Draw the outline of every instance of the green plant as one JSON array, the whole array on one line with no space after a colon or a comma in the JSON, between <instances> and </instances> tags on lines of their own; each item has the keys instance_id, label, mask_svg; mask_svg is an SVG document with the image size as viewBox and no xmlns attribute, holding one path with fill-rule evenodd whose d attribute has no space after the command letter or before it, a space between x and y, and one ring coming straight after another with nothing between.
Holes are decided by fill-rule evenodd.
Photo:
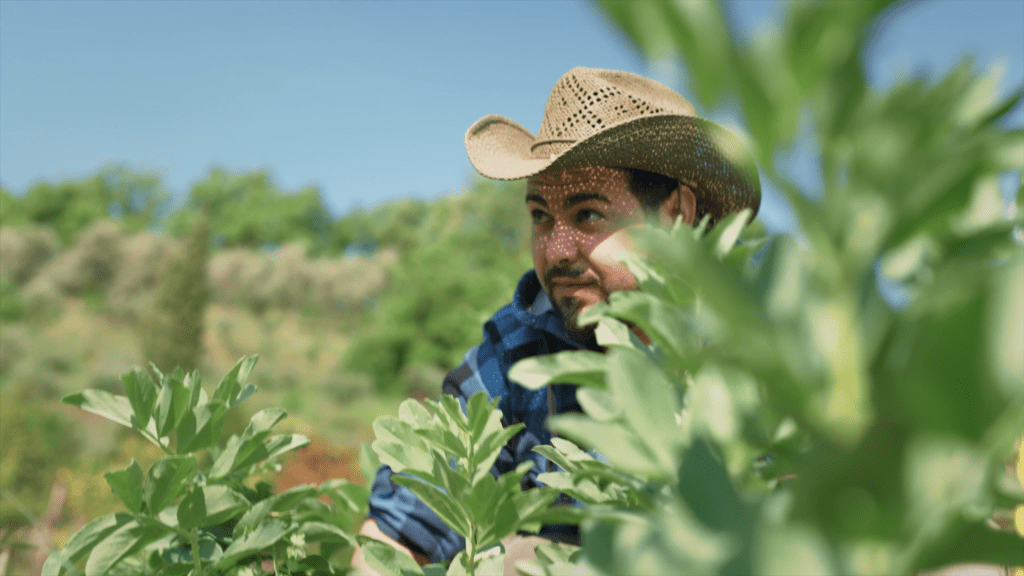
<instances>
[{"instance_id":1,"label":"green plant","mask_svg":"<svg viewBox=\"0 0 1024 576\"><path fill-rule=\"evenodd\" d=\"M518 424L503 428L496 400L488 401L486 393L480 392L469 398L464 413L455 397L443 395L436 401L427 400L423 405L413 399L403 402L399 409L399 417L382 417L373 422L376 438L372 446L382 463L390 466L395 473L394 482L409 489L426 504L448 525L466 539L466 548L452 561L447 573L473 575L479 570L487 574L496 569L500 572L503 560L502 554L481 558L477 554L499 545L503 538L520 530L538 530L541 520L553 516L547 509L557 496L557 492L550 489L521 490L520 480L533 464L528 461L495 479L491 470L502 448L524 425ZM401 573L444 573L442 567L436 565L421 570L408 558L396 553L391 547L360 535L359 539L372 566L388 574L398 567Z\"/></svg>"},{"instance_id":2,"label":"green plant","mask_svg":"<svg viewBox=\"0 0 1024 576\"><path fill-rule=\"evenodd\" d=\"M110 574L155 575L250 575L261 572L261 562L272 562L277 573L308 576L340 573L333 554L356 543L344 532L365 513L366 488L337 479L317 486L300 486L275 495L266 481L248 485L253 476L267 469L276 457L308 445L309 439L297 434L270 434L271 428L286 416L283 410L272 408L255 413L242 435L233 435L222 443L221 434L226 414L255 393L256 387L245 382L257 359L251 356L238 362L209 395L202 387L197 371L187 374L177 368L171 375L158 372L159 385L139 368L122 376L125 396L91 388L65 397L63 401L131 428L167 453L145 472L135 459L125 468L105 473L105 479L127 510L95 518L73 536L62 551L50 554L43 571L44 576L79 573L74 565L84 558L86 576ZM320 554L309 553L307 545L318 541ZM317 499L328 495L334 507Z\"/></svg>"},{"instance_id":3,"label":"green plant","mask_svg":"<svg viewBox=\"0 0 1024 576\"><path fill-rule=\"evenodd\" d=\"M720 6L707 3L604 2L608 12L648 55L683 55L699 96L709 106L738 98L764 175L789 201L798 220L799 236L767 239L744 227L745 213L722 222L711 232L683 227L639 235L646 258L625 256L643 291L613 294L609 303L588 309L580 321L595 322L608 354L568 353L527 360L514 367L511 376L529 387L564 381L582 385L577 395L587 415L558 416L549 423L555 432L603 455L623 481L597 462L569 458L579 450L561 442L563 472L539 478L591 503L582 524L583 546L579 561L602 573L909 573L967 561L1020 566L1024 534L989 528L993 518L1024 513L1024 486L1006 470L1024 411L1024 254L1019 237L1024 187L1018 188L1013 211L1006 212L997 186L1000 173L1024 169L1024 133L1004 123L1024 91L997 102L992 79L977 77L965 63L935 83L917 77L876 93L865 82L860 59L876 18L888 3L801 3L792 5L781 31L747 45L734 39ZM820 160L820 188L802 189L785 170L801 121ZM621 504L623 490L646 485L654 506ZM904 301L887 303L879 286L888 283L902 288ZM619 320L642 328L653 344L642 346Z\"/></svg>"}]
</instances>

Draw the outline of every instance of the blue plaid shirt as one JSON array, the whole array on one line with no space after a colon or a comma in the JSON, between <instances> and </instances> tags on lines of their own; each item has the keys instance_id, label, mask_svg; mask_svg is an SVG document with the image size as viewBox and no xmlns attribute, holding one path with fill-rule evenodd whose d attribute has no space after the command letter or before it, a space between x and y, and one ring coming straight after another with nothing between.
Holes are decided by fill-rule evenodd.
<instances>
[{"instance_id":1,"label":"blue plaid shirt","mask_svg":"<svg viewBox=\"0 0 1024 576\"><path fill-rule=\"evenodd\" d=\"M535 271L531 270L521 278L511 303L499 310L483 327L484 342L469 350L460 366L449 373L443 381L442 392L456 396L464 406L467 398L483 389L491 397L501 397L498 407L503 411L505 425L522 423L526 426L502 450L492 471L496 476L511 470L519 463L530 460L536 464L523 479L524 490L538 486L536 475L548 468L547 459L531 450L536 446L550 442L551 434L545 425L549 412L547 390L528 390L508 379L508 370L516 362L524 358L563 351L588 348L587 344L565 334L563 321L541 286ZM382 531L404 545L429 557L432 562L448 560L465 547L464 539L444 523L406 488L394 484L391 480L392 470L386 465L380 468L373 483L369 500L369 517L374 519ZM552 387L553 413L581 411L575 396L575 386L557 385Z\"/></svg>"}]
</instances>

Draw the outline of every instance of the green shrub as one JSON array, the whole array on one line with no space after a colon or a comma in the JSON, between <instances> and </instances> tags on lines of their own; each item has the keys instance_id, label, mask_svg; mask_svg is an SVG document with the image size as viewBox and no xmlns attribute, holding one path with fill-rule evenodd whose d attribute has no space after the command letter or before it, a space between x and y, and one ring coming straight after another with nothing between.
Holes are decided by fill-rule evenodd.
<instances>
[{"instance_id":1,"label":"green shrub","mask_svg":"<svg viewBox=\"0 0 1024 576\"><path fill-rule=\"evenodd\" d=\"M14 321L20 319L24 313L24 306L20 288L13 279L5 275L0 275L0 320L7 321Z\"/></svg>"},{"instance_id":2,"label":"green shrub","mask_svg":"<svg viewBox=\"0 0 1024 576\"><path fill-rule=\"evenodd\" d=\"M58 248L58 240L51 229L41 226L22 226L18 227L3 225L0 229L0 270L21 286L32 278L45 263L49 259L54 255Z\"/></svg>"},{"instance_id":3,"label":"green shrub","mask_svg":"<svg viewBox=\"0 0 1024 576\"><path fill-rule=\"evenodd\" d=\"M108 514L93 520L71 537L62 551L51 553L43 569L43 576L79 573L75 567L84 560L86 575L134 574L253 575L266 560L292 576L339 573L337 553L356 543L346 532L365 514L366 489L339 479L318 486L299 486L275 495L267 482L247 483L278 456L307 445L310 440L298 434L270 434L272 427L285 417L285 411L274 408L258 411L242 433L221 441L226 414L256 392L256 387L245 382L255 363L255 357L242 359L209 394L203 389L197 372L158 373L159 384L139 368L123 376L125 396L92 389L68 395L64 401L135 430L167 454L145 471L134 458L126 467L103 475L127 511ZM319 555L307 549L312 543L319 543ZM317 499L327 495L332 505Z\"/></svg>"}]
</instances>

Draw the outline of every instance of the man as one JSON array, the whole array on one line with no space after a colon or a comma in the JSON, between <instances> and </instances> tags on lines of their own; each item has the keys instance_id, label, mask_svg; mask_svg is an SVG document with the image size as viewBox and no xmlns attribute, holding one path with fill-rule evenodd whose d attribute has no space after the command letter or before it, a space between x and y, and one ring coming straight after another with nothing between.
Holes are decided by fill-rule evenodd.
<instances>
[{"instance_id":1,"label":"man","mask_svg":"<svg viewBox=\"0 0 1024 576\"><path fill-rule=\"evenodd\" d=\"M523 423L526 427L506 445L493 470L498 475L529 459L536 464L523 481L524 489L539 485L535 476L548 468L548 461L531 449L551 440L544 423L550 414L580 410L573 386L554 386L548 390L530 391L507 379L510 365L526 357L577 349L599 350L591 327L577 325L578 314L615 291L638 289L634 277L614 256L630 246L628 230L650 223L668 228L679 218L689 225L708 214L712 224L734 210L759 207L760 193L755 163L736 137L720 126L695 116L692 106L683 97L663 85L634 74L577 67L562 77L552 90L537 137L508 118L492 115L477 121L466 133L466 149L475 168L486 177L508 180L527 178L526 207L532 221L532 252L534 268L522 277L511 302L483 325L484 341L467 353L462 364L446 376L441 391L465 399L482 390L497 398L506 424ZM360 532L386 542L421 562L448 560L464 547L464 541L406 489L391 483L391 469L383 465L373 483L369 515ZM532 552L538 537L520 537L506 542L506 573L513 567L518 551ZM555 540L571 540L574 535L563 527L545 527L540 536ZM352 564L368 570L360 550Z\"/></svg>"}]
</instances>

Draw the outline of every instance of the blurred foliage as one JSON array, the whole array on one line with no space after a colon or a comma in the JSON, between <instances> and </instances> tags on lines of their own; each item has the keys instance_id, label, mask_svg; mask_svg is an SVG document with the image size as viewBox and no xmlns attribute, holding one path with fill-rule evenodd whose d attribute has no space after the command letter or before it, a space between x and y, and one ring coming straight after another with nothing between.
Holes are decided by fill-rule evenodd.
<instances>
[{"instance_id":1,"label":"blurred foliage","mask_svg":"<svg viewBox=\"0 0 1024 576\"><path fill-rule=\"evenodd\" d=\"M524 182L500 183L478 181L468 193L421 206L420 214L412 210L413 204L399 205L391 214L392 218L406 222L420 222L416 227L384 226L378 237L411 246L401 253L387 286L379 296L367 322L367 329L352 345L347 355L349 368L372 375L378 392L406 393L411 372L425 366L442 369L440 375L456 366L467 349L480 342L480 324L507 302L523 272L530 268L528 245L529 233L523 207ZM391 228L407 240L397 240L385 232ZM440 379L430 385L431 392L439 386Z\"/></svg>"},{"instance_id":2,"label":"blurred foliage","mask_svg":"<svg viewBox=\"0 0 1024 576\"><path fill-rule=\"evenodd\" d=\"M145 357L160 370L170 371L179 366L190 371L199 368L201 359L204 328L204 315L209 298L209 291L206 272L210 239L209 217L204 210L194 222L185 239L183 252L174 260L162 278L153 308L142 328L143 332L142 340Z\"/></svg>"},{"instance_id":3,"label":"blurred foliage","mask_svg":"<svg viewBox=\"0 0 1024 576\"><path fill-rule=\"evenodd\" d=\"M365 514L366 488L343 480L330 480L319 486L302 485L274 495L270 484L257 478L277 457L308 445L310 439L298 434L269 434L287 414L276 407L254 413L243 433L222 439L227 415L258 391L247 379L257 359L250 356L239 361L209 394L202 386L198 371L186 374L178 367L172 374L157 373L158 382L139 368L123 375L124 396L93 388L67 395L63 401L132 429L166 454L145 470L134 457L124 468L109 471L103 476L125 510L93 519L70 538L61 551L51 553L41 571L46 576L80 573L76 565L84 564L85 574L99 576L110 574L154 575L159 574L230 575L253 574L266 561L292 575L337 574L336 568L346 562L344 550L356 544L346 532ZM309 549L315 542L317 554Z\"/></svg>"},{"instance_id":4,"label":"blurred foliage","mask_svg":"<svg viewBox=\"0 0 1024 576\"><path fill-rule=\"evenodd\" d=\"M11 321L20 319L24 313L24 305L21 293L20 288L11 278L5 275L0 275L0 321Z\"/></svg>"},{"instance_id":5,"label":"blurred foliage","mask_svg":"<svg viewBox=\"0 0 1024 576\"><path fill-rule=\"evenodd\" d=\"M587 414L556 417L552 430L606 457L618 478L569 443L547 452L566 471L540 477L589 503L579 562L597 573L895 574L970 562L1018 566L1023 561L1024 534L994 520L1024 511L1024 484L1008 469L1024 427L1024 251L1020 235L1024 202L1024 183L1007 211L997 183L1001 173L1024 169L1024 131L1006 126L1005 115L1021 102L1021 88L1005 101L996 100L996 78L979 76L966 62L936 81L915 76L881 92L867 87L860 59L887 2L790 3L781 29L748 43L733 35L720 4L680 2L602 2L602 6L647 55L681 55L702 103L711 108L736 98L741 106L763 174L788 198L800 225L796 237L763 238L743 228L744 213L723 221L710 234L680 226L671 231L649 230L639 236L647 258L626 257L643 291L617 294L582 314L581 322L595 322L607 354L568 353L523 361L510 374L530 387L558 381L583 384L577 395ZM792 150L804 122L821 169L820 188L802 189L786 174L785 159ZM607 495L639 484L664 486L651 509L607 505ZM895 283L906 292L906 302L890 306L878 291L882 283ZM650 336L653 346L645 347L619 321L633 323ZM541 563L535 573L552 573Z\"/></svg>"},{"instance_id":6,"label":"blurred foliage","mask_svg":"<svg viewBox=\"0 0 1024 576\"><path fill-rule=\"evenodd\" d=\"M308 187L294 193L287 193L279 189L268 172L264 170L231 174L222 169L213 169L205 179L193 186L183 207L168 218L167 231L178 237L189 229L196 216L204 210L208 211L213 243L219 247L273 248L289 241L305 241L312 252L320 252L330 244L331 217L323 203L320 191L314 187Z\"/></svg>"},{"instance_id":7,"label":"blurred foliage","mask_svg":"<svg viewBox=\"0 0 1024 576\"><path fill-rule=\"evenodd\" d=\"M153 228L161 221L169 208L170 194L163 186L159 174L148 172L136 172L123 167L111 167L100 170L96 175L79 180L67 180L56 183L38 182L20 196L15 196L4 190L0 191L0 223L7 225L41 224L50 225L64 245L69 245L96 220L111 217L119 218L127 230L134 231Z\"/></svg>"},{"instance_id":8,"label":"blurred foliage","mask_svg":"<svg viewBox=\"0 0 1024 576\"><path fill-rule=\"evenodd\" d=\"M49 410L26 409L41 402L40 391L30 387L5 383L0 389L3 400L0 404L0 438L4 439L3 448L0 452L0 526L6 534L13 533L16 529L36 522L48 499L50 488L48 483L39 481L39 477L52 477L60 467L75 465L79 451L79 440L71 431L70 421L62 415Z\"/></svg>"}]
</instances>

